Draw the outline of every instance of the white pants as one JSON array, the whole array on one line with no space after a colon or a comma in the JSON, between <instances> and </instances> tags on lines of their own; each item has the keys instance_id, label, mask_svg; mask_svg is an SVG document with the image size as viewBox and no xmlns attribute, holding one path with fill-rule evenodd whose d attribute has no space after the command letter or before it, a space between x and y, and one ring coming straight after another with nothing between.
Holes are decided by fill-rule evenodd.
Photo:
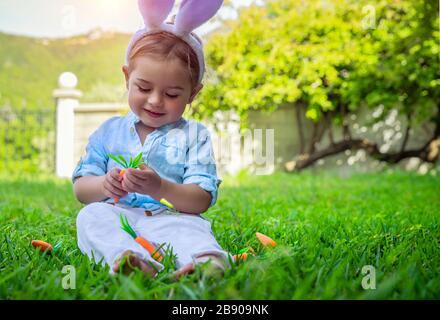
<instances>
[{"instance_id":1,"label":"white pants","mask_svg":"<svg viewBox=\"0 0 440 320\"><path fill-rule=\"evenodd\" d=\"M143 237L157 247L164 243L166 248L168 244L173 248L173 254L177 255L176 267L179 268L191 262L198 257L208 254L222 257L227 265L231 261L228 253L221 248L212 234L210 222L198 215L180 213L176 214L168 211L152 216L146 216L144 209L125 206L119 204L115 206L107 203L96 202L88 205L81 209L77 218L77 229L78 245L81 251L96 261L108 264L112 274L112 267L116 259L126 250L130 250L137 254L144 259L153 263L158 270L163 270L163 265L153 259L147 251L140 245L125 231L121 229L120 214L124 214L137 235Z\"/></svg>"}]
</instances>

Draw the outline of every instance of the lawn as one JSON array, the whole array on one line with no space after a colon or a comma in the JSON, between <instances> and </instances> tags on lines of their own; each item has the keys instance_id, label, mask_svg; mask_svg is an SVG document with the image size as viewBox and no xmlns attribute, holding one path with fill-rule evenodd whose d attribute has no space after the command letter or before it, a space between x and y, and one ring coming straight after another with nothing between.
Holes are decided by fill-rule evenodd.
<instances>
[{"instance_id":1,"label":"lawn","mask_svg":"<svg viewBox=\"0 0 440 320\"><path fill-rule=\"evenodd\" d=\"M70 181L35 175L16 177L0 175L0 228L2 240L0 246L0 299L423 299L440 299L440 176L422 176L408 173L385 171L381 173L357 174L346 177L328 173L277 174L272 176L242 176L224 179L217 204L204 215L212 222L213 231L221 245L232 253L249 246L255 250L257 256L231 268L221 280L212 280L199 272L172 283L165 272L154 280L146 278L139 272L127 276L110 276L107 268L90 263L80 252L76 244L75 218L82 205L75 200ZM52 243L63 241L61 250L52 256L44 255L30 247L30 239L44 239ZM74 266L76 271L76 289L65 290L62 286L64 265ZM375 267L376 289L365 290L362 286L363 277L373 275L361 271L366 264ZM277 240L278 246L271 250L262 248L254 237L257 230Z\"/></svg>"}]
</instances>

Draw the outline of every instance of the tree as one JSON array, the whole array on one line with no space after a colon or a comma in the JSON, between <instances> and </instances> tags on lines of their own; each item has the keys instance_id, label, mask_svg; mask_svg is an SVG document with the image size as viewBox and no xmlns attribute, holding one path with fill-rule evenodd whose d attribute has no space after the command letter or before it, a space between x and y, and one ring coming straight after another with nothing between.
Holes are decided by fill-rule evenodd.
<instances>
[{"instance_id":1,"label":"tree","mask_svg":"<svg viewBox=\"0 0 440 320\"><path fill-rule=\"evenodd\" d=\"M239 19L225 22L223 28L210 37L206 50L208 64L215 71L215 75L206 85L194 110L200 116L208 116L218 110L234 109L245 118L250 110L273 111L285 104L297 108L298 120L302 114L314 122L313 131L306 146L305 137L300 124L298 133L301 138L301 154L294 163L294 169L302 169L312 164L317 160L350 149L363 149L372 156L380 160L395 163L407 157L419 157L425 161L434 162L439 157L440 141L440 99L439 60L438 3L419 0L375 1L372 6L370 1L317 0L303 1L280 0L266 1L265 6L253 6L241 10ZM384 108L384 116L393 109L406 116L409 122L402 145L398 153L384 153L375 142L362 138L353 137L348 119L353 114L364 108L374 109L379 105ZM424 122L433 124L432 137L419 149L407 151L406 146L412 126ZM329 146L317 150L316 146L326 133L329 138ZM342 139L335 142L333 127L342 128Z\"/></svg>"}]
</instances>

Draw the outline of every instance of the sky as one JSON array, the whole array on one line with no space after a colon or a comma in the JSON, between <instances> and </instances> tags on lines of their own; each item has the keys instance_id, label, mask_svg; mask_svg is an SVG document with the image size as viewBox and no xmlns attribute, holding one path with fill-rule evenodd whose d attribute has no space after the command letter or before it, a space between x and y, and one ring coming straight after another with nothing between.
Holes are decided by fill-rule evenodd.
<instances>
[{"instance_id":1,"label":"sky","mask_svg":"<svg viewBox=\"0 0 440 320\"><path fill-rule=\"evenodd\" d=\"M137 6L137 0L0 0L0 32L37 37L59 38L86 33L93 29L100 28L104 30L108 30L131 33L143 26L142 19ZM217 26L211 23L207 23L195 30L200 36ZM223 17L236 18L236 12L224 8L217 13ZM235 7L246 5L259 1L251 0L232 0ZM176 13L174 9L172 14ZM177 0L176 3L181 3Z\"/></svg>"}]
</instances>

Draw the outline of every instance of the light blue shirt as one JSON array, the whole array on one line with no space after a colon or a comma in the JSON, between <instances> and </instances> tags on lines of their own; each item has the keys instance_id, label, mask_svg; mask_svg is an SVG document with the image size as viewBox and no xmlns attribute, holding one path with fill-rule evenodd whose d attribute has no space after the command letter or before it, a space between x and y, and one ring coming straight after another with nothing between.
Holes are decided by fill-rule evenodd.
<instances>
[{"instance_id":1,"label":"light blue shirt","mask_svg":"<svg viewBox=\"0 0 440 320\"><path fill-rule=\"evenodd\" d=\"M142 152L144 162L163 178L179 184L196 184L210 193L212 197L210 207L216 202L218 190L221 181L217 176L214 155L209 131L200 123L193 121L188 121L182 118L176 122L168 124L156 129L148 135L142 145L135 126L139 119L131 110L126 116L113 117L105 122L90 136L85 155L81 158L72 175L72 183L77 178L83 176L102 176L115 167L121 166L109 157L109 154L123 156L127 161ZM128 195L120 199L119 203L135 207L141 207L155 214L163 211L166 207L150 196L137 193L129 193ZM113 203L114 199L106 198L104 202Z\"/></svg>"}]
</instances>

